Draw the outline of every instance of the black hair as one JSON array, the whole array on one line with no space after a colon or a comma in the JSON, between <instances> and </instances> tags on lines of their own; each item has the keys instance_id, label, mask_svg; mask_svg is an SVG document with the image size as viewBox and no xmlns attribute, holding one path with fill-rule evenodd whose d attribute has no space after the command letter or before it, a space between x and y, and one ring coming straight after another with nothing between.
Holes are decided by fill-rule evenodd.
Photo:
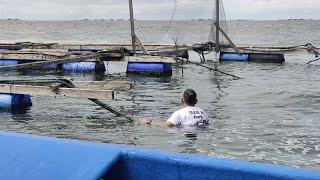
<instances>
[{"instance_id":1,"label":"black hair","mask_svg":"<svg viewBox=\"0 0 320 180\"><path fill-rule=\"evenodd\" d=\"M189 105L195 105L197 102L197 95L195 91L191 89L187 89L183 94L183 98L186 104Z\"/></svg>"}]
</instances>

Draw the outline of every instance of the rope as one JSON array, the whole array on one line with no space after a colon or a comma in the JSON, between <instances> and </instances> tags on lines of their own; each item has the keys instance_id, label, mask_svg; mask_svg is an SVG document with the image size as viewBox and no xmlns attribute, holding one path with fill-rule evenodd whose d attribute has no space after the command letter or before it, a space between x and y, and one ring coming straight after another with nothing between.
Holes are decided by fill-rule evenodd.
<instances>
[{"instance_id":1,"label":"rope","mask_svg":"<svg viewBox=\"0 0 320 180\"><path fill-rule=\"evenodd\" d=\"M307 62L307 64L309 64L313 62L318 61L320 60L320 58Z\"/></svg>"},{"instance_id":2,"label":"rope","mask_svg":"<svg viewBox=\"0 0 320 180\"><path fill-rule=\"evenodd\" d=\"M171 30L173 20L174 18L177 7L177 0L174 0L174 6L171 16L168 26L167 31L168 34L172 36L173 35L169 33L170 28Z\"/></svg>"},{"instance_id":3,"label":"rope","mask_svg":"<svg viewBox=\"0 0 320 180\"><path fill-rule=\"evenodd\" d=\"M179 59L183 61L184 61L184 62L197 65L211 70L219 73L222 74L233 77L234 78L238 80L239 79L244 79L240 77L229 73L227 73L216 68L213 68L209 66L204 64L191 61L186 60L182 58Z\"/></svg>"}]
</instances>

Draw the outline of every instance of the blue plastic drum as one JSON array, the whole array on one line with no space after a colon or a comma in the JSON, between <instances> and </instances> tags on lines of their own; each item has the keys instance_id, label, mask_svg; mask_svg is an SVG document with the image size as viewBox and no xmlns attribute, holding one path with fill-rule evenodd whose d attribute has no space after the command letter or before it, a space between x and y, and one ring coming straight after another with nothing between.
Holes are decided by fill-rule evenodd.
<instances>
[{"instance_id":1,"label":"blue plastic drum","mask_svg":"<svg viewBox=\"0 0 320 180\"><path fill-rule=\"evenodd\" d=\"M32 106L32 102L30 97L29 95L17 94L12 94L0 93L0 109L11 109L26 108Z\"/></svg>"},{"instance_id":2,"label":"blue plastic drum","mask_svg":"<svg viewBox=\"0 0 320 180\"><path fill-rule=\"evenodd\" d=\"M245 61L245 62L249 60L249 54L242 54L227 52L221 52L220 55L220 61Z\"/></svg>"},{"instance_id":3,"label":"blue plastic drum","mask_svg":"<svg viewBox=\"0 0 320 180\"><path fill-rule=\"evenodd\" d=\"M142 62L128 62L127 69L127 73L132 73L150 75L163 76L172 74L172 65L169 63L160 63Z\"/></svg>"}]
</instances>

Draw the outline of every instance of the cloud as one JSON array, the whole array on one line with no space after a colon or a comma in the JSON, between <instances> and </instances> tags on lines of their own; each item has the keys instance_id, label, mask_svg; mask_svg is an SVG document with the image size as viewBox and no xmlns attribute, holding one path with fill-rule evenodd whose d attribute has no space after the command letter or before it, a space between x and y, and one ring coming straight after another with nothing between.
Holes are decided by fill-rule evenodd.
<instances>
[{"instance_id":1,"label":"cloud","mask_svg":"<svg viewBox=\"0 0 320 180\"><path fill-rule=\"evenodd\" d=\"M0 18L4 19L11 18L45 20L52 20L92 19L115 19L120 18L127 19L129 15L128 12L128 0L39 0L0 0ZM233 0L224 0L227 19L275 19L298 18L313 18L320 19L319 6L320 8L320 0L243 0L239 1ZM148 19L152 20L165 19L170 19L174 6L174 0L134 0L135 17L138 19ZM209 18L212 16L213 0L177 0L177 10L175 16L176 19L186 19Z\"/></svg>"}]
</instances>

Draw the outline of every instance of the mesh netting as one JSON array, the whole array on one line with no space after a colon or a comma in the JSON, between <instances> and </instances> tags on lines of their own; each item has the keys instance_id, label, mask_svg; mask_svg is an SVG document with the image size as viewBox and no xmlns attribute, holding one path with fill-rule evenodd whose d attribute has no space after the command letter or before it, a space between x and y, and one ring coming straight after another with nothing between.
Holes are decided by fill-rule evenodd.
<instances>
[{"instance_id":1,"label":"mesh netting","mask_svg":"<svg viewBox=\"0 0 320 180\"><path fill-rule=\"evenodd\" d=\"M223 31L227 34L228 34L227 22L225 14L224 7L222 0L219 0L219 25ZM217 15L217 10L216 3L214 3L214 8L211 28L209 36L209 41L216 43L216 33L217 29L215 23ZM226 39L222 34L223 33L219 32L220 36L219 37L220 44L224 45L228 45L228 41Z\"/></svg>"},{"instance_id":2,"label":"mesh netting","mask_svg":"<svg viewBox=\"0 0 320 180\"><path fill-rule=\"evenodd\" d=\"M166 19L169 20L167 28L167 37L170 41L180 45L183 44L189 44L204 43L208 42L208 34L209 34L212 22L213 0L205 0L191 1L193 2L182 0L171 0L170 3L171 8L167 10L171 12L169 12Z\"/></svg>"}]
</instances>

